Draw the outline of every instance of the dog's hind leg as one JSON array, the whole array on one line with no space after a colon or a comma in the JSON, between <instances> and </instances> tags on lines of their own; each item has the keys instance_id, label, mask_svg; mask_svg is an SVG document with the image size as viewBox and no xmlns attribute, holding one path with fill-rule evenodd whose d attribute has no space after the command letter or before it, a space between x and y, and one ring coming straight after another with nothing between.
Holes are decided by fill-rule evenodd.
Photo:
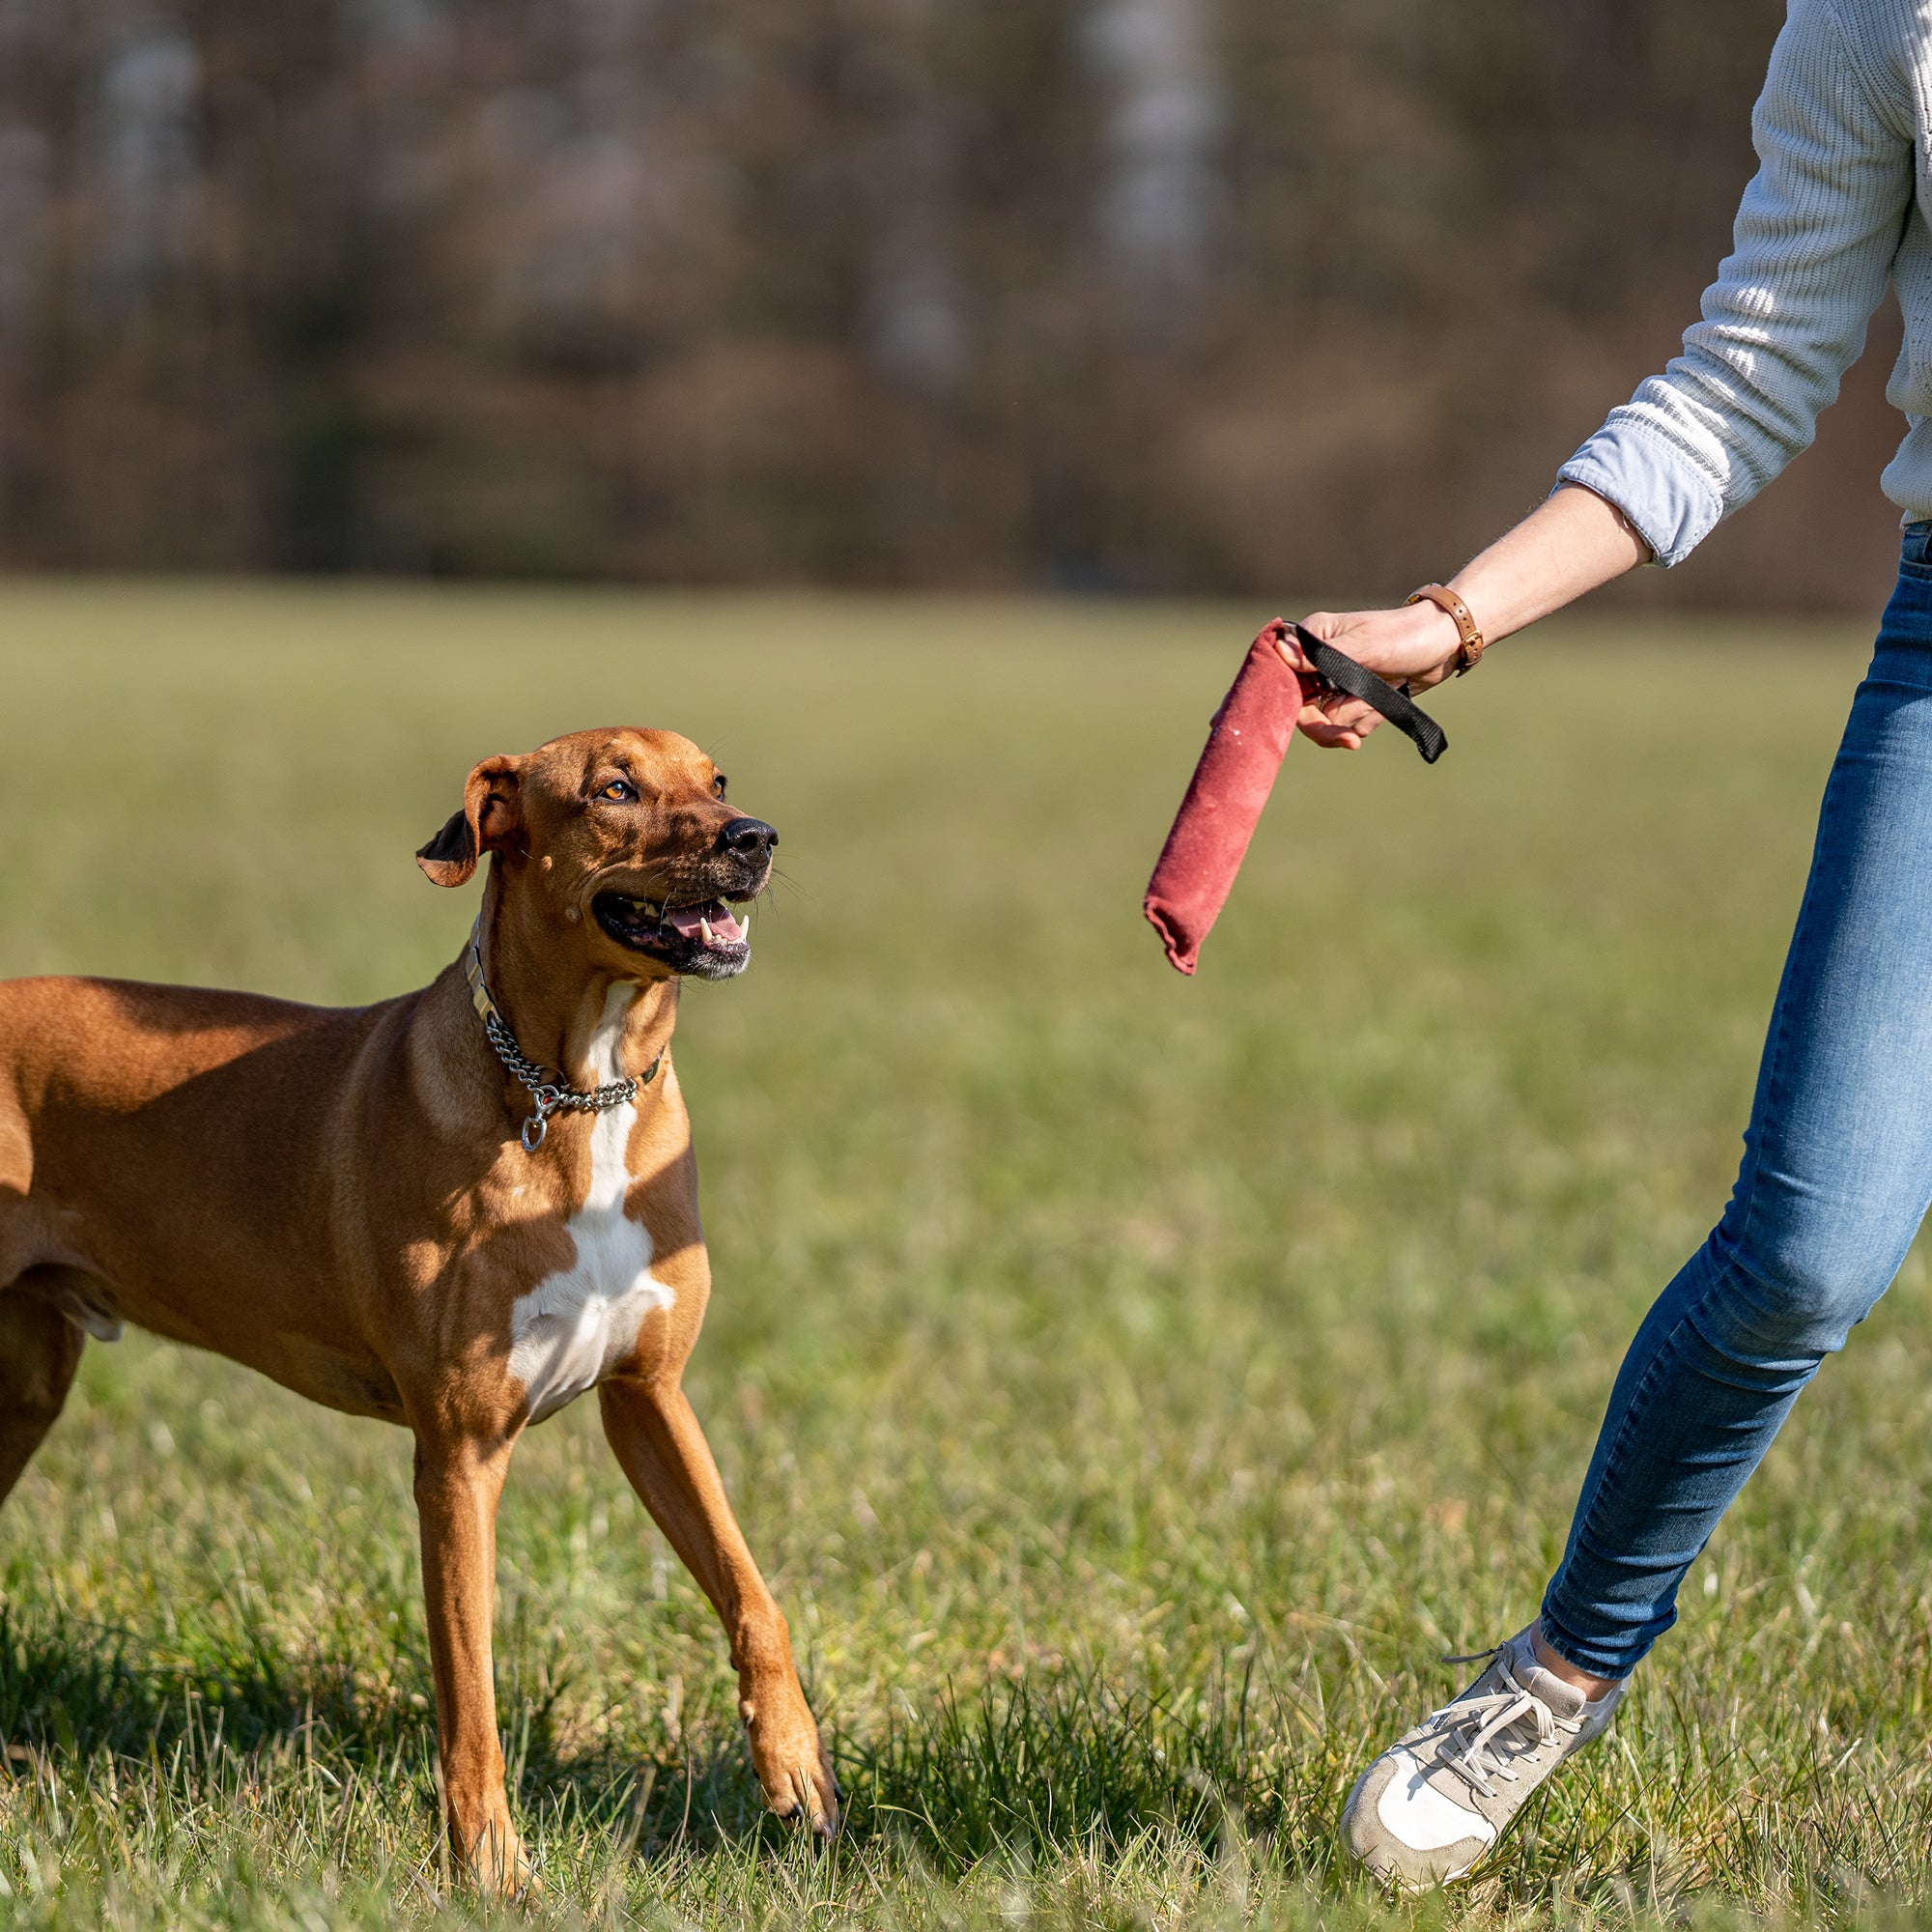
<instances>
[{"instance_id":1,"label":"dog's hind leg","mask_svg":"<svg viewBox=\"0 0 1932 1932\"><path fill-rule=\"evenodd\" d=\"M84 1345L83 1332L31 1289L0 1289L0 1501L6 1497L59 1415L77 1368Z\"/></svg>"}]
</instances>

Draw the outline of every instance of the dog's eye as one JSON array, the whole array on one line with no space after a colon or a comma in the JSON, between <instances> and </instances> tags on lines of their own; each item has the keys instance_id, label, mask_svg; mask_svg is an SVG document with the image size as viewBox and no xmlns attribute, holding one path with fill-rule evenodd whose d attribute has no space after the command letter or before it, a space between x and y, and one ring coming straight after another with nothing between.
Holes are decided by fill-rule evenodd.
<instances>
[{"instance_id":1,"label":"dog's eye","mask_svg":"<svg viewBox=\"0 0 1932 1932\"><path fill-rule=\"evenodd\" d=\"M726 776L719 772L714 778L712 788L715 797L722 800L725 797L727 784Z\"/></svg>"},{"instance_id":2,"label":"dog's eye","mask_svg":"<svg viewBox=\"0 0 1932 1932\"><path fill-rule=\"evenodd\" d=\"M603 787L599 796L605 799L621 802L629 802L637 800L639 795L634 786L627 781L619 779L611 781Z\"/></svg>"}]
</instances>

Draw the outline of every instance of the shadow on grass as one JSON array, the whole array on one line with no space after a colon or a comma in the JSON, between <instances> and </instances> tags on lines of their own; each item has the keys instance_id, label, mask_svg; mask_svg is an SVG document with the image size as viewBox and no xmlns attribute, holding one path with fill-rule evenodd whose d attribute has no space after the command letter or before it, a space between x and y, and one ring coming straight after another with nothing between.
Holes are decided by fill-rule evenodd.
<instances>
[{"instance_id":1,"label":"shadow on grass","mask_svg":"<svg viewBox=\"0 0 1932 1932\"><path fill-rule=\"evenodd\" d=\"M417 1716L394 1699L372 1700L358 1689L353 1669L318 1658L296 1662L262 1647L245 1656L200 1662L157 1660L139 1634L76 1619L41 1625L0 1606L0 1743L86 1759L103 1751L118 1757L167 1756L182 1743L200 1748L217 1737L233 1748L250 1751L282 1737L327 1735L355 1755L373 1757L395 1747Z\"/></svg>"},{"instance_id":2,"label":"shadow on grass","mask_svg":"<svg viewBox=\"0 0 1932 1932\"><path fill-rule=\"evenodd\" d=\"M170 1780L222 1788L224 1766L268 1758L356 1767L393 1794L435 1811L435 1714L393 1685L372 1690L351 1663L316 1655L291 1657L261 1645L244 1652L173 1659L157 1656L151 1636L99 1624L24 1617L8 1605L0 1607L0 1770L43 1759L83 1781L100 1757L155 1767ZM769 1817L734 1726L694 1722L687 1745L643 1755L610 1745L572 1746L559 1706L568 1703L571 1676L553 1660L543 1694L501 1699L509 1783L527 1816L553 1824L577 1820L650 1850L678 1844L698 1848L759 1833ZM426 1659L412 1662L427 1684Z\"/></svg>"},{"instance_id":3,"label":"shadow on grass","mask_svg":"<svg viewBox=\"0 0 1932 1932\"><path fill-rule=\"evenodd\" d=\"M1321 1763L1283 1749L1291 1726L1251 1674L1170 1696L1111 1682L1096 1670L1065 1667L899 1708L880 1735L835 1741L851 1840L883 1840L952 1875L988 1857L1034 1859L1064 1850L1116 1851L1152 1832L1214 1855L1231 1840L1297 1831L1329 1809ZM220 1783L218 1759L312 1757L375 1773L379 1783L434 1810L434 1715L392 1687L372 1690L350 1664L255 1647L244 1654L164 1661L141 1635L98 1625L31 1620L0 1607L0 1745L70 1764L78 1776L100 1754L165 1768L167 1776ZM580 1829L635 1846L641 1857L789 1835L767 1810L730 1712L697 1716L683 1739L641 1752L613 1737L587 1743L564 1718L572 1680L554 1659L539 1696L506 1696L502 1713L510 1786L538 1830Z\"/></svg>"}]
</instances>

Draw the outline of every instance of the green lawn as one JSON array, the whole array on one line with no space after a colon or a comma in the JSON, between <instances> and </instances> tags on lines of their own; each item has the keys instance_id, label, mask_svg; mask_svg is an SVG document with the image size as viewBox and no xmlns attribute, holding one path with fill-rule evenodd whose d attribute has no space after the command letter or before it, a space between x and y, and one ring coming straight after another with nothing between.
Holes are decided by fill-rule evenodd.
<instances>
[{"instance_id":1,"label":"green lawn","mask_svg":"<svg viewBox=\"0 0 1932 1932\"><path fill-rule=\"evenodd\" d=\"M1459 1681L1435 1660L1513 1632L1534 1609L1625 1339L1722 1203L1825 769L1869 639L1861 627L1548 626L1439 697L1453 752L1431 771L1392 733L1352 758L1297 748L1197 982L1168 972L1137 900L1214 703L1264 610L14 582L0 586L0 974L85 970L357 1003L422 982L458 951L475 895L433 891L412 863L477 757L590 723L672 724L716 752L741 803L780 826L786 875L743 981L691 989L677 1046L696 1130L718 1290L690 1380L753 1545L785 1608L853 1803L846 1838L820 1858L758 1816L721 1637L578 1406L522 1446L501 1522L498 1677L514 1790L548 1883L536 1922L927 1927L1374 1922L1389 1908L1334 1868L1331 1821L1363 1755ZM90 1350L70 1409L0 1520L0 1921L37 1926L415 1924L481 1913L440 1871L407 1438L310 1407L223 1363L134 1337ZM1917 1254L1890 1298L1823 1377L1704 1560L1610 1738L1538 1801L1480 1884L1395 1919L1506 1924L1739 1913L1835 1918L1931 1901L1932 1291Z\"/></svg>"}]
</instances>

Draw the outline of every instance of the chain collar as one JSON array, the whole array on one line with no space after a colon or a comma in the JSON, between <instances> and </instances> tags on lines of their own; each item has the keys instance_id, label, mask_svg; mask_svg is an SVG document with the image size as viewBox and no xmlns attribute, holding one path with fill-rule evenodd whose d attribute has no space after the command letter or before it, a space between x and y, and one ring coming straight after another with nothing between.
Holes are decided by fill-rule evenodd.
<instances>
[{"instance_id":1,"label":"chain collar","mask_svg":"<svg viewBox=\"0 0 1932 1932\"><path fill-rule=\"evenodd\" d=\"M571 1088L559 1069L536 1065L524 1055L514 1033L494 1002L484 979L480 949L482 917L479 911L466 954L465 974L488 1041L508 1072L528 1091L537 1111L524 1122L519 1139L526 1151L533 1153L544 1145L551 1114L567 1111L599 1112L633 1102L641 1087L649 1085L659 1071L664 1056L662 1051L640 1076L627 1077L587 1091Z\"/></svg>"}]
</instances>

